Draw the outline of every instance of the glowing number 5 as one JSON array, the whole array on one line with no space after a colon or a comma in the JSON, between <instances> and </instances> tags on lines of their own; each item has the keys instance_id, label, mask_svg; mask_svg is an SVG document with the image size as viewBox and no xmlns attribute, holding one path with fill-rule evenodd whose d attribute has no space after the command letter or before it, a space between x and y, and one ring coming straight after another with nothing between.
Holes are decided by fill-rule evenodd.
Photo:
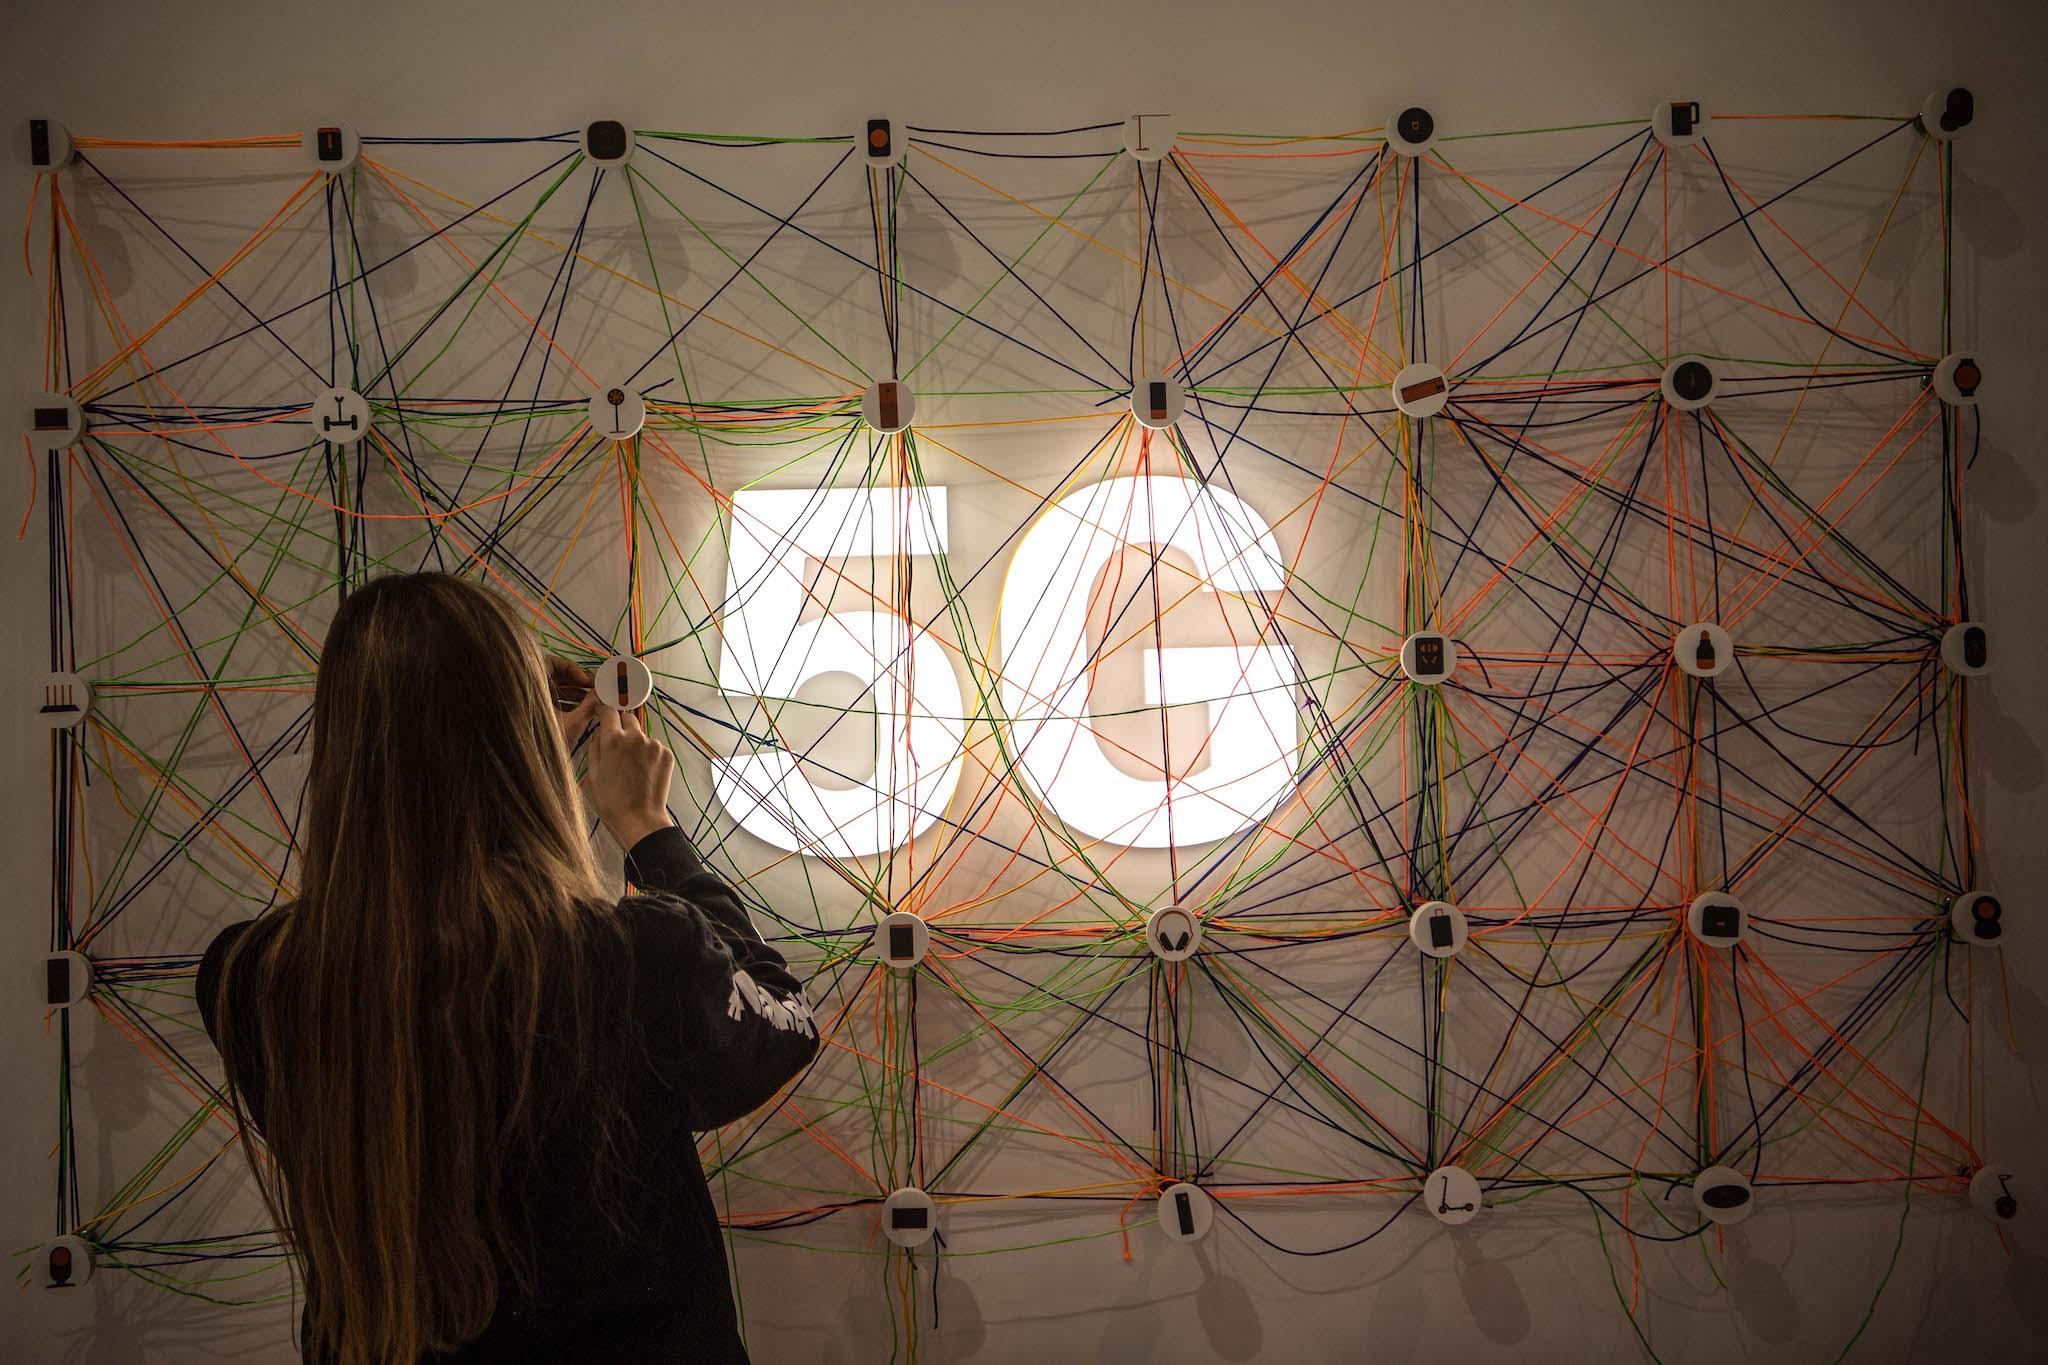
<instances>
[{"instance_id":1,"label":"glowing number 5","mask_svg":"<svg viewBox=\"0 0 2048 1365\"><path fill-rule=\"evenodd\" d=\"M810 621L800 619L811 596L829 599L836 585L868 579L830 567L840 560L872 558L891 565L905 556L940 555L947 550L945 488L926 488L905 514L898 495L881 489L749 490L734 495L718 682L727 694L791 699L806 682L829 673L848 673L873 688L876 725L872 773L840 774L817 786L789 750L743 743L741 751L714 764L715 796L742 827L776 847L846 857L881 853L909 839L941 815L960 778L964 730L959 682L942 646L927 633L913 638L904 618L885 610L835 611ZM876 593L886 599L888 568L879 569ZM770 729L757 715L747 728L766 738ZM813 559L829 567L806 572Z\"/></svg>"},{"instance_id":2,"label":"glowing number 5","mask_svg":"<svg viewBox=\"0 0 2048 1365\"><path fill-rule=\"evenodd\" d=\"M1089 657L1085 618L1089 596L1113 554L1149 543L1186 553L1211 591L1250 595L1281 591L1286 576L1273 535L1257 511L1229 492L1175 476L1109 479L1061 499L1023 538L1005 580L1001 605L1002 697L1021 771L1064 822L1091 836L1141 848L1196 844L1229 837L1263 818L1293 789L1297 720L1293 688L1298 672L1292 648L1275 645L1167 648L1143 651L1148 705L1207 704L1210 720L1205 767L1172 780L1133 777L1111 764L1088 715Z\"/></svg>"}]
</instances>

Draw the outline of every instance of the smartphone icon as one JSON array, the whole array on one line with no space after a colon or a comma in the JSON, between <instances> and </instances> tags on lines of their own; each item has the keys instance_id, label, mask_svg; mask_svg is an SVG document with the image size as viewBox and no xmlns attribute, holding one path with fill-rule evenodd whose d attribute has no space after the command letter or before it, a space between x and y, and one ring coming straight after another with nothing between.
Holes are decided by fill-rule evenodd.
<instances>
[{"instance_id":1,"label":"smartphone icon","mask_svg":"<svg viewBox=\"0 0 2048 1365\"><path fill-rule=\"evenodd\" d=\"M904 924L893 924L888 927L888 954L891 959L899 961L907 960L914 955L913 934L911 926Z\"/></svg>"},{"instance_id":2,"label":"smartphone icon","mask_svg":"<svg viewBox=\"0 0 2048 1365\"><path fill-rule=\"evenodd\" d=\"M1166 382L1154 380L1148 383L1149 415L1153 421L1164 422L1169 419L1169 406Z\"/></svg>"},{"instance_id":3,"label":"smartphone icon","mask_svg":"<svg viewBox=\"0 0 2048 1365\"><path fill-rule=\"evenodd\" d=\"M1430 916L1429 931L1432 946L1438 948L1449 948L1453 946L1455 934L1451 917L1448 913L1439 912Z\"/></svg>"},{"instance_id":4,"label":"smartphone icon","mask_svg":"<svg viewBox=\"0 0 2048 1365\"><path fill-rule=\"evenodd\" d=\"M1180 1233L1184 1236L1192 1236L1195 1231L1191 1202L1187 1191L1177 1191L1174 1196L1175 1209Z\"/></svg>"},{"instance_id":5,"label":"smartphone icon","mask_svg":"<svg viewBox=\"0 0 2048 1365\"><path fill-rule=\"evenodd\" d=\"M891 1209L891 1227L897 1229L920 1229L929 1226L928 1211L924 1206L900 1206Z\"/></svg>"}]
</instances>

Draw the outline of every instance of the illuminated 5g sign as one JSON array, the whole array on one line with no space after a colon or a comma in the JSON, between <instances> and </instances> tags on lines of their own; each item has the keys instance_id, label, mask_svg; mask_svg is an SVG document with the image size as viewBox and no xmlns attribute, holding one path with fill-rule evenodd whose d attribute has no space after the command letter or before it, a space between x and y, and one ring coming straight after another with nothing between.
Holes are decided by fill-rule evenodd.
<instances>
[{"instance_id":1,"label":"illuminated 5g sign","mask_svg":"<svg viewBox=\"0 0 2048 1365\"><path fill-rule=\"evenodd\" d=\"M1283 589L1286 575L1272 532L1258 513L1236 495L1175 476L1109 478L1055 502L1022 538L1003 583L1000 611L1000 698L1010 754L1025 781L1064 824L1087 836L1139 848L1204 843L1228 837L1262 820L1292 789L1297 745L1296 660L1290 647L1275 644L1166 647L1142 651L1147 706L1204 705L1209 717L1201 758L1185 775L1134 776L1110 760L1089 713L1088 601L1106 567L1133 544L1178 552L1193 564L1201 594L1231 594L1245 620L1262 613L1258 598ZM943 646L891 608L892 583L878 578L873 603L802 620L805 602L830 596L838 576L807 565L870 558L892 564L948 551L945 488L930 486L904 494L878 489L742 491L734 496L718 682L727 695L785 700L826 673L850 673L872 689L876 716L872 776L849 784L818 785L781 745L757 743L715 765L715 796L742 827L772 845L846 857L880 853L916 835L940 817L958 786L964 758L964 711L958 678Z\"/></svg>"}]
</instances>

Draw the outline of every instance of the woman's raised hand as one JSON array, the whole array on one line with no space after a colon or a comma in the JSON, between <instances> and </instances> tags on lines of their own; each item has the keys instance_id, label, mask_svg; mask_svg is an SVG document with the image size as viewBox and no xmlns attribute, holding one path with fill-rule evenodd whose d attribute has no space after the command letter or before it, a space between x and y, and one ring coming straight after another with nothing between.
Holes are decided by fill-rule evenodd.
<instances>
[{"instance_id":1,"label":"woman's raised hand","mask_svg":"<svg viewBox=\"0 0 2048 1365\"><path fill-rule=\"evenodd\" d=\"M641 838L672 823L666 809L675 758L669 747L646 734L636 713L595 704L596 725L587 753L587 792L594 810L621 848L630 850Z\"/></svg>"},{"instance_id":2,"label":"woman's raised hand","mask_svg":"<svg viewBox=\"0 0 2048 1365\"><path fill-rule=\"evenodd\" d=\"M546 654L544 660L548 675L549 688L565 747L573 749L591 723L596 702L593 674L587 668L556 655Z\"/></svg>"}]
</instances>

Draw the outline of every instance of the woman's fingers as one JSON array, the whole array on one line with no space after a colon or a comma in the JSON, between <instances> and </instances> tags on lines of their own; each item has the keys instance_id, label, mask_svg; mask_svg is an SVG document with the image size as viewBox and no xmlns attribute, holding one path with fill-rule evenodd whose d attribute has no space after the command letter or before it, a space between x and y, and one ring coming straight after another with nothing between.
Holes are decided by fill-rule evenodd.
<instances>
[{"instance_id":1,"label":"woman's fingers","mask_svg":"<svg viewBox=\"0 0 2048 1365\"><path fill-rule=\"evenodd\" d=\"M572 661L553 654L546 654L545 661L550 679L558 685L565 684L587 688L593 686L594 678L590 670Z\"/></svg>"},{"instance_id":2,"label":"woman's fingers","mask_svg":"<svg viewBox=\"0 0 2048 1365\"><path fill-rule=\"evenodd\" d=\"M593 720L593 712L599 704L594 692L588 692L572 709L556 713L565 743L572 747L581 739Z\"/></svg>"}]
</instances>

